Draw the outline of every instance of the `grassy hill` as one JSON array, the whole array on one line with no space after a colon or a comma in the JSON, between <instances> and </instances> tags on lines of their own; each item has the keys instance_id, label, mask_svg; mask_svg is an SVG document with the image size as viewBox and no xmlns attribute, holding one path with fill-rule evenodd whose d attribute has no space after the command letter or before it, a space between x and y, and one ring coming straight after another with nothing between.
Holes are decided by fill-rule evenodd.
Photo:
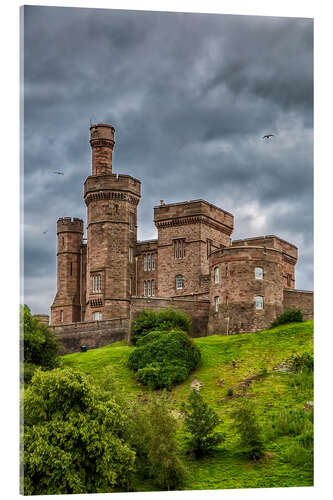
<instances>
[{"instance_id":1,"label":"grassy hill","mask_svg":"<svg viewBox=\"0 0 333 500\"><path fill-rule=\"evenodd\" d=\"M214 336L198 338L193 341L201 348L202 360L198 369L183 383L174 388L170 393L169 398L170 407L181 421L181 417L178 413L181 402L187 398L192 380L197 379L202 385L201 392L204 398L218 413L222 421L219 427L226 435L226 440L216 450L212 456L199 460L195 460L183 455L188 473L184 489L209 489L308 486L313 485L313 474L310 466L304 464L303 457L297 453L297 442L301 438L284 423L285 413L292 411L289 420L297 420L297 411L304 412L303 407L307 401L313 401L312 377L301 378L296 374L284 370L284 361L304 352L313 353L313 321L308 321L303 323L295 323L255 333L226 336ZM135 375L127 366L128 357L133 347L127 347L123 341L112 345L82 353L71 354L62 357L64 367L69 366L83 371L98 382L104 378L107 370L111 373L120 394L131 399L139 397L148 392L147 388L136 381ZM266 455L259 462L251 462L243 456L238 445L239 438L235 431L230 414L242 397L250 397L256 402L260 420L266 439ZM142 484L142 491L150 489L149 484ZM181 425L178 438L182 442ZM279 433L276 432L277 426L283 430Z\"/></svg>"}]
</instances>

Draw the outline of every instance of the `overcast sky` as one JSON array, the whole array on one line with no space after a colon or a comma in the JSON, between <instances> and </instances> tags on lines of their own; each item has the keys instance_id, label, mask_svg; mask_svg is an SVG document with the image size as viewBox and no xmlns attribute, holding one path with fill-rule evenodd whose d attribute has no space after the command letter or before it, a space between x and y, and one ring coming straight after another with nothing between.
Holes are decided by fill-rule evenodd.
<instances>
[{"instance_id":1,"label":"overcast sky","mask_svg":"<svg viewBox=\"0 0 333 500\"><path fill-rule=\"evenodd\" d=\"M167 203L202 198L232 213L235 217L234 239L269 234L275 234L299 246L299 261L296 267L296 288L313 289L313 23L311 19L144 12L113 10L43 7L24 7L24 187L25 301L35 313L48 313L56 291L56 222L59 217L74 216L86 219L83 191L83 182L91 172L91 152L89 142L89 123L109 123L116 127L113 172L132 175L142 181L142 197L139 207L139 239L155 238L157 234L153 222L153 208L162 198ZM262 135L273 133L273 138L264 141ZM52 174L59 169L66 175Z\"/></svg>"}]
</instances>

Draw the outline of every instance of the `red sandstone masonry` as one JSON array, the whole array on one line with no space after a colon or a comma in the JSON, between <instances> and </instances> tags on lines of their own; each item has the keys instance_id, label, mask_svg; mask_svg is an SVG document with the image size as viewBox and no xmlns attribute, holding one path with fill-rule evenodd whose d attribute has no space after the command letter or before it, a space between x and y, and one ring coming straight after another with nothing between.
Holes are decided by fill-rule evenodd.
<instances>
[{"instance_id":1,"label":"red sandstone masonry","mask_svg":"<svg viewBox=\"0 0 333 500\"><path fill-rule=\"evenodd\" d=\"M312 291L294 290L289 289L285 289L283 293L284 297L283 303L284 311L291 309L300 309L303 314L304 320L309 320L313 319L314 313L314 295Z\"/></svg>"}]
</instances>

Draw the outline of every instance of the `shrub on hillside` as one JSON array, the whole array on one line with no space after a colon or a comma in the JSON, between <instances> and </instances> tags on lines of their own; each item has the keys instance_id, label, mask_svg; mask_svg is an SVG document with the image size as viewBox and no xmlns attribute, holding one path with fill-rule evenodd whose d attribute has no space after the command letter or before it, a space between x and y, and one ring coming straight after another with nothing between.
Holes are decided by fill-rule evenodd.
<instances>
[{"instance_id":1,"label":"shrub on hillside","mask_svg":"<svg viewBox=\"0 0 333 500\"><path fill-rule=\"evenodd\" d=\"M224 433L218 432L214 432L215 427L219 424L220 420L216 413L203 399L199 391L195 389L192 389L187 402L182 404L181 410L185 417L184 423L185 437L189 451L194 453L195 457L199 458L210 453L213 449L225 439Z\"/></svg>"},{"instance_id":2,"label":"shrub on hillside","mask_svg":"<svg viewBox=\"0 0 333 500\"><path fill-rule=\"evenodd\" d=\"M183 481L185 470L179 455L179 451L176 438L177 426L177 420L171 413L167 404L166 398L163 394L161 398L151 397L143 404L135 405L128 421L128 441L136 453L136 459L135 464L139 481L148 478L152 481L155 487L161 490L170 490L179 488Z\"/></svg>"},{"instance_id":3,"label":"shrub on hillside","mask_svg":"<svg viewBox=\"0 0 333 500\"><path fill-rule=\"evenodd\" d=\"M28 306L24 304L24 307L20 306L20 322L21 344L23 344L24 378L24 382L30 382L33 374L38 367L42 367L43 370L52 369L59 365L59 342L53 331L49 329L46 325L40 322L37 318L33 317Z\"/></svg>"},{"instance_id":4,"label":"shrub on hillside","mask_svg":"<svg viewBox=\"0 0 333 500\"><path fill-rule=\"evenodd\" d=\"M255 406L252 401L244 399L232 413L232 416L234 420L234 424L240 435L242 452L246 454L251 460L258 460L264 453L264 440L262 435L262 431L258 423Z\"/></svg>"},{"instance_id":5,"label":"shrub on hillside","mask_svg":"<svg viewBox=\"0 0 333 500\"><path fill-rule=\"evenodd\" d=\"M297 356L293 359L292 366L293 371L298 372L300 372L304 370L313 371L314 367L314 361L313 356L306 352L302 354Z\"/></svg>"},{"instance_id":6,"label":"shrub on hillside","mask_svg":"<svg viewBox=\"0 0 333 500\"><path fill-rule=\"evenodd\" d=\"M272 323L270 328L273 328L280 325L289 323L298 322L303 322L303 313L298 309L291 309L283 313Z\"/></svg>"},{"instance_id":7,"label":"shrub on hillside","mask_svg":"<svg viewBox=\"0 0 333 500\"><path fill-rule=\"evenodd\" d=\"M170 389L174 384L179 383L186 379L191 372L197 367L200 361L200 350L193 342L186 333L177 330L165 331L152 331L137 342L137 348L129 355L129 364L130 368L136 371L138 380L147 385L152 389L163 388Z\"/></svg>"},{"instance_id":8,"label":"shrub on hillside","mask_svg":"<svg viewBox=\"0 0 333 500\"><path fill-rule=\"evenodd\" d=\"M134 345L136 345L137 341L151 331L156 330L164 330L179 329L185 332L189 333L192 326L192 319L181 311L179 311L169 308L166 310L157 311L151 310L150 311L144 310L140 313L136 320L132 322L131 333L131 340Z\"/></svg>"},{"instance_id":9,"label":"shrub on hillside","mask_svg":"<svg viewBox=\"0 0 333 500\"><path fill-rule=\"evenodd\" d=\"M124 442L124 430L127 416L109 394L91 384L84 374L69 369L61 370L60 368L44 372L38 369L24 394L24 495L71 494L109 492L116 488L128 489L131 476L134 470L135 452Z\"/></svg>"}]
</instances>

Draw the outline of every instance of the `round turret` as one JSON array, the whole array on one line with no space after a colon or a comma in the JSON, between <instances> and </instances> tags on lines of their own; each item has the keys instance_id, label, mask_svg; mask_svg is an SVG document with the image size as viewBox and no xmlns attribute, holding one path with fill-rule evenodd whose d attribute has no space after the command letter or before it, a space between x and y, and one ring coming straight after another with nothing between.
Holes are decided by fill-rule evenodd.
<instances>
[{"instance_id":1,"label":"round turret","mask_svg":"<svg viewBox=\"0 0 333 500\"><path fill-rule=\"evenodd\" d=\"M113 126L106 124L95 124L90 127L90 144L92 148L92 175L95 176L112 174L112 153L114 145L114 134L115 130Z\"/></svg>"}]
</instances>

